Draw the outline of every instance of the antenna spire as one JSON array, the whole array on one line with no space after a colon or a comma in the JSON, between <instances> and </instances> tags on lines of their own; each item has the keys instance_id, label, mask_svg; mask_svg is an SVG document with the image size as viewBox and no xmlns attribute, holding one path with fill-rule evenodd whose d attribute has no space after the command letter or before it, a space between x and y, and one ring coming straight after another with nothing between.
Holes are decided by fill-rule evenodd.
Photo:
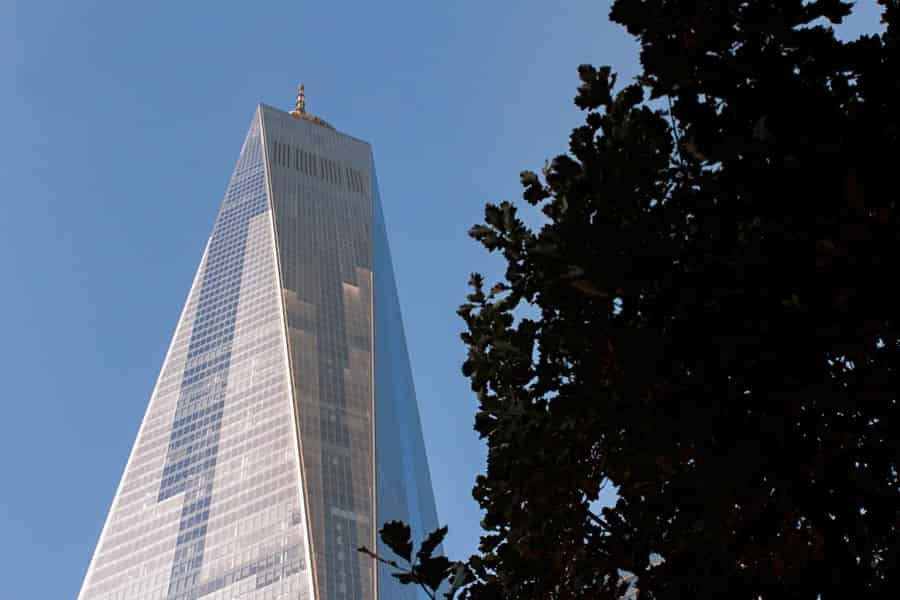
<instances>
[{"instance_id":1,"label":"antenna spire","mask_svg":"<svg viewBox=\"0 0 900 600\"><path fill-rule=\"evenodd\" d=\"M297 89L297 93L294 110L290 114L296 118L300 118L301 116L306 114L306 109L305 111L306 103L304 85L300 83Z\"/></svg>"},{"instance_id":2,"label":"antenna spire","mask_svg":"<svg viewBox=\"0 0 900 600\"><path fill-rule=\"evenodd\" d=\"M331 129L333 129L333 127L321 118L306 112L306 99L304 86L301 82L297 88L297 93L294 110L289 113L292 117L299 119L303 119Z\"/></svg>"}]
</instances>

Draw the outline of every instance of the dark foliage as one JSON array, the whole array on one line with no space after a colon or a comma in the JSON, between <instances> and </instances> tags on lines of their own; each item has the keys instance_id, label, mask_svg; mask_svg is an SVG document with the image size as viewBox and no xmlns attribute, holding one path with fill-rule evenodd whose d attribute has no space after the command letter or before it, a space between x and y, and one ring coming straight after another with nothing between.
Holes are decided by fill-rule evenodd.
<instances>
[{"instance_id":1,"label":"dark foliage","mask_svg":"<svg viewBox=\"0 0 900 600\"><path fill-rule=\"evenodd\" d=\"M897 172L900 162L900 2L883 0L885 33L844 43L829 28L851 12L850 4L839 0L617 0L610 17L640 39L643 73L635 83L617 89L611 69L582 66L576 104L586 112L585 124L572 131L569 154L555 158L541 174L523 173L524 199L546 217L538 231L524 225L513 204L487 205L484 221L470 235L507 260L505 280L487 289L480 275L472 276L473 291L461 309L469 354L463 368L481 402L474 426L488 444L488 465L473 491L485 513L480 553L452 572L475 577L461 592L465 598L616 598L635 585L640 598L895 598L900 577L900 436L898 432L900 373L900 288L895 282L900 244ZM619 492L616 506L595 511L600 488L612 484Z\"/></svg>"},{"instance_id":2,"label":"dark foliage","mask_svg":"<svg viewBox=\"0 0 900 600\"><path fill-rule=\"evenodd\" d=\"M430 533L420 546L413 560L412 555L411 527L398 521L393 521L385 524L379 532L380 537L386 546L404 561L403 565L379 555L364 547L357 549L396 570L391 574L404 584L418 585L430 598L436 598L442 585L447 591L445 596L452 599L457 590L471 582L472 577L464 563L451 563L445 556L433 556L433 552L442 542L448 530L445 526ZM450 577L449 588L444 582Z\"/></svg>"}]
</instances>

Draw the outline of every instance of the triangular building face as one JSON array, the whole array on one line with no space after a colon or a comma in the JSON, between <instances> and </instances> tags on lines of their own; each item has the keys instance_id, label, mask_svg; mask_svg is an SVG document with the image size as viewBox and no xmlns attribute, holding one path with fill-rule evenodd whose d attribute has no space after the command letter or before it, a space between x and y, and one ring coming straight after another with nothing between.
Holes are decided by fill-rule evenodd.
<instances>
[{"instance_id":1,"label":"triangular building face","mask_svg":"<svg viewBox=\"0 0 900 600\"><path fill-rule=\"evenodd\" d=\"M417 539L437 524L436 515L369 144L337 132L316 118L298 118L262 105L253 120L79 597L83 600L314 599L417 598L415 589L402 586L355 548L376 546L376 529L386 520L401 519L411 524Z\"/></svg>"}]
</instances>

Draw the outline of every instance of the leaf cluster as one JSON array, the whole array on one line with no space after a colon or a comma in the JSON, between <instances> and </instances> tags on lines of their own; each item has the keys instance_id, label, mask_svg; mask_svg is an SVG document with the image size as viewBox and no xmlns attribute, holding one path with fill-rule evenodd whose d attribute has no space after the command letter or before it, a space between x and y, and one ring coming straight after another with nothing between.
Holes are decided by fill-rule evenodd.
<instances>
[{"instance_id":1,"label":"leaf cluster","mask_svg":"<svg viewBox=\"0 0 900 600\"><path fill-rule=\"evenodd\" d=\"M412 554L413 546L410 527L406 524L398 521L392 521L385 524L379 532L382 542L406 564L402 565L392 559L381 556L365 547L359 547L359 551L396 570L390 574L404 584L418 586L432 599L437 598L442 588L444 589L443 597L450 599L454 598L458 590L471 583L473 577L467 565L460 562L452 563L442 555L433 556L435 550L439 548L448 530L445 526L430 532L420 545L414 558ZM445 580L449 580L449 585L445 585Z\"/></svg>"},{"instance_id":2,"label":"leaf cluster","mask_svg":"<svg viewBox=\"0 0 900 600\"><path fill-rule=\"evenodd\" d=\"M470 598L618 598L629 592L644 598L795 598L896 597L900 570L900 411L900 288L894 283L900 238L896 168L900 161L900 2L882 0L884 33L847 42L837 40L830 26L850 14L852 4L838 0L616 0L610 16L640 40L642 72L635 82L619 87L611 68L582 65L576 102L586 120L570 134L569 152L552 160L541 173L522 173L524 205L490 203L471 236L507 262L503 280L492 285L473 273L470 294L458 312L466 323L464 371L480 401L474 427L488 444L487 468L473 491L485 514L479 554L466 563L473 579L464 592ZM617 490L616 505L599 509L598 498L605 485ZM518 210L540 210L542 226L528 227Z\"/></svg>"}]
</instances>

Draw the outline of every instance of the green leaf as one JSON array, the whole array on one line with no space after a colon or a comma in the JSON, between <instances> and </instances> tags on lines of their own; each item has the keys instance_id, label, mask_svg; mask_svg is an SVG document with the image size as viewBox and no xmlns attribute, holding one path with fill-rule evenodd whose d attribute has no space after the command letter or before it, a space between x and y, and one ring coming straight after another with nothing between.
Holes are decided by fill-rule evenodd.
<instances>
[{"instance_id":1,"label":"green leaf","mask_svg":"<svg viewBox=\"0 0 900 600\"><path fill-rule=\"evenodd\" d=\"M595 109L601 106L608 106L612 103L611 91L615 84L616 75L611 73L611 68L607 66L601 67L599 70L590 65L579 65L578 71L582 84L579 88L574 103L583 110Z\"/></svg>"},{"instance_id":2,"label":"green leaf","mask_svg":"<svg viewBox=\"0 0 900 600\"><path fill-rule=\"evenodd\" d=\"M445 594L445 598L452 600L459 590L475 580L475 578L473 574L464 562L457 562L452 568L452 578L450 582L450 586L448 590Z\"/></svg>"},{"instance_id":3,"label":"green leaf","mask_svg":"<svg viewBox=\"0 0 900 600\"><path fill-rule=\"evenodd\" d=\"M438 545L440 545L447 533L448 528L445 526L432 531L422 543L417 553L417 560L421 563L430 558L433 552Z\"/></svg>"},{"instance_id":4,"label":"green leaf","mask_svg":"<svg viewBox=\"0 0 900 600\"><path fill-rule=\"evenodd\" d=\"M485 208L485 222L491 226L498 229L502 229L503 225L503 219L501 207L493 204L488 204Z\"/></svg>"},{"instance_id":5,"label":"green leaf","mask_svg":"<svg viewBox=\"0 0 900 600\"><path fill-rule=\"evenodd\" d=\"M409 526L402 522L398 521L391 521L383 526L379 533L382 540L394 553L410 562L412 553L411 531Z\"/></svg>"},{"instance_id":6,"label":"green leaf","mask_svg":"<svg viewBox=\"0 0 900 600\"><path fill-rule=\"evenodd\" d=\"M437 590L450 573L451 563L446 557L440 556L430 558L415 566L413 572L417 580L420 581L433 590Z\"/></svg>"},{"instance_id":7,"label":"green leaf","mask_svg":"<svg viewBox=\"0 0 900 600\"><path fill-rule=\"evenodd\" d=\"M499 239L496 234L495 230L491 227L484 225L474 225L468 232L471 237L481 243L490 250L495 250L498 246Z\"/></svg>"}]
</instances>

